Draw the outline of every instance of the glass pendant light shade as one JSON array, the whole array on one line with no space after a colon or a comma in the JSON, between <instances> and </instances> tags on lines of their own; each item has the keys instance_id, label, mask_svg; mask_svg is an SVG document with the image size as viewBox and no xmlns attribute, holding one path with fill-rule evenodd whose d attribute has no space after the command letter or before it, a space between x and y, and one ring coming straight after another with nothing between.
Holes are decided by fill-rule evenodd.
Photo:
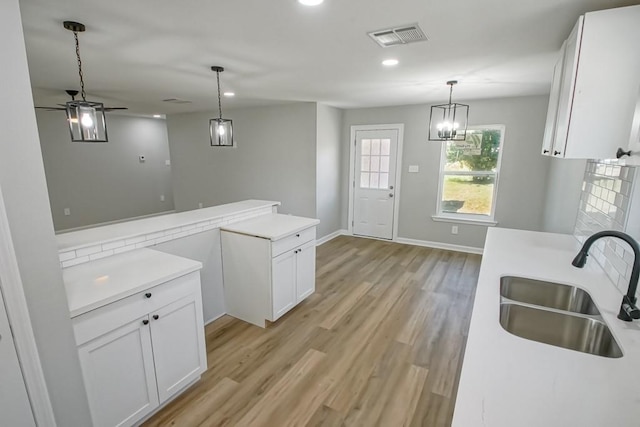
<instances>
[{"instance_id":1,"label":"glass pendant light shade","mask_svg":"<svg viewBox=\"0 0 640 427\"><path fill-rule=\"evenodd\" d=\"M220 73L224 71L224 68L219 66L212 66L210 69L216 73L218 94L218 100L219 118L210 119L210 136L211 146L216 146L233 147L234 142L233 139L233 131L232 120L222 118L221 96L220 83Z\"/></svg>"},{"instance_id":2,"label":"glass pendant light shade","mask_svg":"<svg viewBox=\"0 0 640 427\"><path fill-rule=\"evenodd\" d=\"M451 86L450 92L449 103L431 106L428 137L428 141L464 141L466 137L466 133L468 121L469 105L457 103L453 103L451 100L453 86L458 81L450 81L446 83Z\"/></svg>"},{"instance_id":3,"label":"glass pendant light shade","mask_svg":"<svg viewBox=\"0 0 640 427\"><path fill-rule=\"evenodd\" d=\"M103 103L75 100L66 103L66 111L72 142L108 142L106 126L106 119Z\"/></svg>"},{"instance_id":4,"label":"glass pendant light shade","mask_svg":"<svg viewBox=\"0 0 640 427\"><path fill-rule=\"evenodd\" d=\"M210 120L210 128L211 146L233 146L233 133L232 120L228 119L217 118Z\"/></svg>"}]
</instances>

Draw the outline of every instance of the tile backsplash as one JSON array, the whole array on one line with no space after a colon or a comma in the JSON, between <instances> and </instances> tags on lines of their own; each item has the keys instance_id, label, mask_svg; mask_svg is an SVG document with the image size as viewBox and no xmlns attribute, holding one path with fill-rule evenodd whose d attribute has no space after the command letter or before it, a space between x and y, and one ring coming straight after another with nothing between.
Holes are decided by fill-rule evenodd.
<instances>
[{"instance_id":1,"label":"tile backsplash","mask_svg":"<svg viewBox=\"0 0 640 427\"><path fill-rule=\"evenodd\" d=\"M634 167L620 165L591 160L587 162L582 188L582 192L574 234L581 243L593 233L604 230L613 230L624 231L630 206L635 171ZM633 252L628 244L620 239L612 238L598 240L590 249L590 256L596 260L603 268L609 277L622 293L626 293L633 262Z\"/></svg>"}]
</instances>

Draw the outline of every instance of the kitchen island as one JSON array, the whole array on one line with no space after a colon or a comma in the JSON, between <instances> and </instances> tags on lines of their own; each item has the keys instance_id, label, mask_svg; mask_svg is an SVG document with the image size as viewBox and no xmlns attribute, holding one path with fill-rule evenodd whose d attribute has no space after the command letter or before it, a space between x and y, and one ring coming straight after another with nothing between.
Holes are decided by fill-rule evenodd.
<instances>
[{"instance_id":1,"label":"kitchen island","mask_svg":"<svg viewBox=\"0 0 640 427\"><path fill-rule=\"evenodd\" d=\"M640 361L640 322L624 322L616 318L619 311L622 295L594 260L590 259L582 270L574 267L570 264L581 246L573 236L508 229L492 228L488 232L477 288L452 425L456 427L482 426L503 427L619 426L640 426L640 372L637 368ZM504 276L517 276L571 285L586 290L591 296L622 351L622 358L609 358L575 351L521 338L506 331L500 324L500 279Z\"/></svg>"}]
</instances>

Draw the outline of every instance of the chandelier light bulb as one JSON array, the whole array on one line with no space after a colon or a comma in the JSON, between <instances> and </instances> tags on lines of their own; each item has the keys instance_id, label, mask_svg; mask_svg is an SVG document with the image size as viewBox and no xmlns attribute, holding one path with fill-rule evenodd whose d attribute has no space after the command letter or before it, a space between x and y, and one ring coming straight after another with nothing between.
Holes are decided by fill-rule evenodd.
<instances>
[{"instance_id":1,"label":"chandelier light bulb","mask_svg":"<svg viewBox=\"0 0 640 427\"><path fill-rule=\"evenodd\" d=\"M82 116L81 121L82 126L86 128L90 128L93 127L94 123L94 122L90 114L86 113L85 112Z\"/></svg>"},{"instance_id":2,"label":"chandelier light bulb","mask_svg":"<svg viewBox=\"0 0 640 427\"><path fill-rule=\"evenodd\" d=\"M223 135L225 135L225 130L223 125L219 125L218 128L218 134L222 136Z\"/></svg>"}]
</instances>

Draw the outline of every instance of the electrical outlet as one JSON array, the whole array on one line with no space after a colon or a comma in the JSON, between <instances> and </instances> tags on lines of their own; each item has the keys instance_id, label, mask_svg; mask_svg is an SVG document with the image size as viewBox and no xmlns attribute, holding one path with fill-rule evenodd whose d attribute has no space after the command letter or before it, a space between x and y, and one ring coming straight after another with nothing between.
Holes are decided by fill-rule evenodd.
<instances>
[{"instance_id":1,"label":"electrical outlet","mask_svg":"<svg viewBox=\"0 0 640 427\"><path fill-rule=\"evenodd\" d=\"M70 208L64 208L64 214L65 216L69 216L71 215Z\"/></svg>"},{"instance_id":2,"label":"electrical outlet","mask_svg":"<svg viewBox=\"0 0 640 427\"><path fill-rule=\"evenodd\" d=\"M164 195L160 195L160 201L164 202L165 201L165 197Z\"/></svg>"},{"instance_id":3,"label":"electrical outlet","mask_svg":"<svg viewBox=\"0 0 640 427\"><path fill-rule=\"evenodd\" d=\"M203 203L201 202L198 203L198 208L203 208Z\"/></svg>"},{"instance_id":4,"label":"electrical outlet","mask_svg":"<svg viewBox=\"0 0 640 427\"><path fill-rule=\"evenodd\" d=\"M458 226L455 225L451 227L451 233L455 235L459 234L458 233Z\"/></svg>"},{"instance_id":5,"label":"electrical outlet","mask_svg":"<svg viewBox=\"0 0 640 427\"><path fill-rule=\"evenodd\" d=\"M408 171L410 173L418 173L419 171L419 165L410 165Z\"/></svg>"}]
</instances>

